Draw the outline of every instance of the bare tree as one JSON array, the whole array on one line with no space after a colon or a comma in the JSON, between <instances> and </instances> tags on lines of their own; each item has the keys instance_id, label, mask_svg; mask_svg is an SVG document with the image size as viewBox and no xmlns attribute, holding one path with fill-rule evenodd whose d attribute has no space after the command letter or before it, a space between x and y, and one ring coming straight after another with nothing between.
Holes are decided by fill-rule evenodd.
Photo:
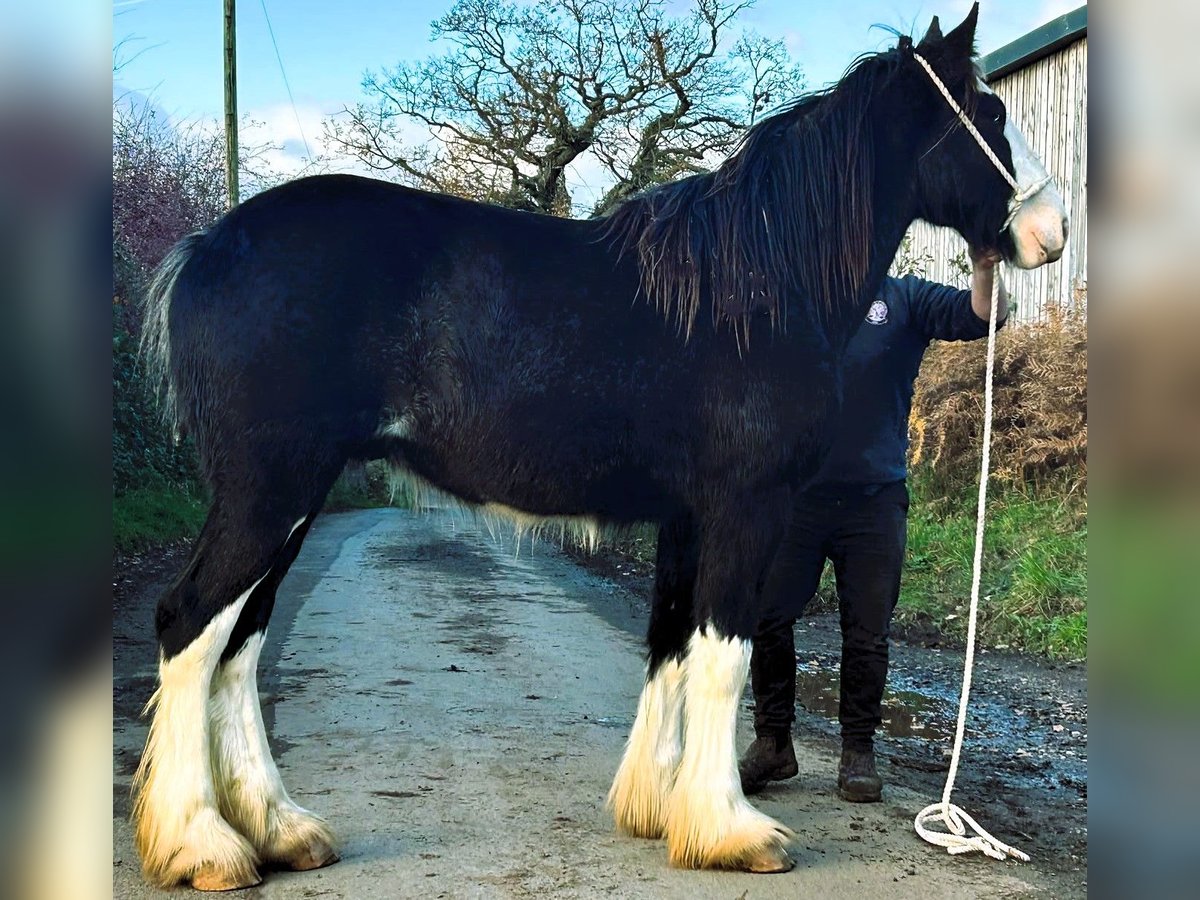
<instances>
[{"instance_id":1,"label":"bare tree","mask_svg":"<svg viewBox=\"0 0 1200 900\"><path fill-rule=\"evenodd\" d=\"M662 0L540 0L526 4L500 0L460 0L433 25L433 37L450 43L451 51L416 64L404 63L363 79L368 98L325 124L329 146L418 186L561 215L572 212L565 174L588 151L608 170L615 184L599 205L604 206L646 186L706 168L733 146L742 130L767 108L798 92L803 80L781 43L755 34L732 35L732 22L752 0L695 0L687 15L669 15Z\"/></svg>"},{"instance_id":2,"label":"bare tree","mask_svg":"<svg viewBox=\"0 0 1200 900\"><path fill-rule=\"evenodd\" d=\"M164 120L149 102L116 102L113 107L113 236L143 269L148 270L157 264L171 246L188 232L210 225L227 208L224 169L224 142L220 133L197 122L176 126Z\"/></svg>"},{"instance_id":3,"label":"bare tree","mask_svg":"<svg viewBox=\"0 0 1200 900\"><path fill-rule=\"evenodd\" d=\"M215 221L227 208L224 135L216 123L200 120L172 123L147 99L129 95L114 101L112 123L113 235L144 271L153 268L178 239ZM283 175L272 170L267 157L274 144L241 142L239 150L239 170L246 197L286 180ZM256 123L244 117L239 128L246 132Z\"/></svg>"}]
</instances>

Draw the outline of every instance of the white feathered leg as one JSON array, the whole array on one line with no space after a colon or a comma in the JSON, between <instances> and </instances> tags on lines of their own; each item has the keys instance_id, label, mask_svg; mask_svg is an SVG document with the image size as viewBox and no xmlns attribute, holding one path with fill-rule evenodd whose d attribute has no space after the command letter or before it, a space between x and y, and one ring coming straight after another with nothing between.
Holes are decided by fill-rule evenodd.
<instances>
[{"instance_id":1,"label":"white feathered leg","mask_svg":"<svg viewBox=\"0 0 1200 900\"><path fill-rule=\"evenodd\" d=\"M751 641L719 636L711 622L703 631L697 630L690 640L684 664L684 740L682 757L667 805L666 832L670 864L688 868L724 868L758 872L786 871L794 865L783 846L795 836L789 829L753 808L743 795L736 765L735 741L737 710L747 675L751 651Z\"/></svg>"},{"instance_id":2,"label":"white feathered leg","mask_svg":"<svg viewBox=\"0 0 1200 900\"><path fill-rule=\"evenodd\" d=\"M683 667L677 659L664 661L647 681L642 692L635 721L622 760L607 797L619 830L636 837L657 838L664 834L667 801L672 788L682 749Z\"/></svg>"},{"instance_id":3,"label":"white feathered leg","mask_svg":"<svg viewBox=\"0 0 1200 900\"><path fill-rule=\"evenodd\" d=\"M332 832L322 819L294 803L288 795L271 752L261 714L255 673L266 635L262 632L252 635L240 650L217 670L209 703L210 743L218 804L223 816L251 842L263 861L302 870L317 868L337 861Z\"/></svg>"},{"instance_id":4,"label":"white feathered leg","mask_svg":"<svg viewBox=\"0 0 1200 900\"><path fill-rule=\"evenodd\" d=\"M259 883L258 857L253 846L226 821L219 812L210 759L208 703L214 674L231 632L256 583L212 619L196 639L172 658L160 661L159 687L146 708L154 711L148 738L134 782L135 839L146 878L161 887L186 882L201 890L227 890Z\"/></svg>"}]
</instances>

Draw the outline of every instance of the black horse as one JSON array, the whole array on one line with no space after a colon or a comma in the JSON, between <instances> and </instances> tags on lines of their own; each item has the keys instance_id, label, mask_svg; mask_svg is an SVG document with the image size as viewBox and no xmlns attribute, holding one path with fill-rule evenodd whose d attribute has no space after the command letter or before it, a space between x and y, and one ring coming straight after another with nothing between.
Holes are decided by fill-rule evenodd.
<instances>
[{"instance_id":1,"label":"black horse","mask_svg":"<svg viewBox=\"0 0 1200 900\"><path fill-rule=\"evenodd\" d=\"M226 889L255 883L260 862L309 869L337 859L326 824L289 800L267 746L254 676L276 591L333 483L348 460L377 458L469 504L525 519L571 519L606 526L652 521L660 527L646 688L610 798L619 827L637 836L665 836L673 865L777 871L790 867L786 828L752 808L742 795L735 767L735 718L758 616L758 594L785 525L792 492L820 463L839 404L839 361L914 217L953 227L970 241L1028 265L1056 258L1062 246L1062 203L1043 191L1002 231L1012 191L914 57L926 58L1009 172L1032 163L1012 142L1002 103L983 87L972 59L976 10L944 38L935 21L923 40L859 59L835 88L801 99L750 130L735 155L716 171L653 189L597 220L574 221L518 212L350 176L309 177L258 195L171 251L148 294L147 342L176 422L195 442L214 502L190 560L159 603L160 679L151 731L136 782L137 840L145 872L156 883Z\"/></svg>"}]
</instances>

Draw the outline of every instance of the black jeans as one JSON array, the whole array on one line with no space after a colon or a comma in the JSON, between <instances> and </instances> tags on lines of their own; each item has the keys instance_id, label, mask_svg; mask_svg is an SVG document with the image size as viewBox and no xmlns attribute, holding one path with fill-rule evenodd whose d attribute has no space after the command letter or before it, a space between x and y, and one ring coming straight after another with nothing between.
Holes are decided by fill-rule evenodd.
<instances>
[{"instance_id":1,"label":"black jeans","mask_svg":"<svg viewBox=\"0 0 1200 900\"><path fill-rule=\"evenodd\" d=\"M904 481L883 485L824 488L799 494L786 535L764 583L763 614L754 642L751 669L756 733L763 735L789 731L795 719L795 668L794 623L816 592L826 559L834 564L841 619L842 647L839 719L844 747L860 750L872 749L874 734L881 721L881 706L887 675L890 622L897 601L906 543L908 492Z\"/></svg>"}]
</instances>

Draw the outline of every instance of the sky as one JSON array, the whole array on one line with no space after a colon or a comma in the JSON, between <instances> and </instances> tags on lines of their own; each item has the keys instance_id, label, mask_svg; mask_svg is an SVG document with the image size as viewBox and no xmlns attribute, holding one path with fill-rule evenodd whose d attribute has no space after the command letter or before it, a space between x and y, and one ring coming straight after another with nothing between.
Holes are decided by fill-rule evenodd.
<instances>
[{"instance_id":1,"label":"sky","mask_svg":"<svg viewBox=\"0 0 1200 900\"><path fill-rule=\"evenodd\" d=\"M361 82L365 72L427 57L438 49L430 42L430 23L448 10L454 0L240 0L237 5L238 113L261 124L242 136L243 142L280 145L267 161L282 172L299 171L306 156L319 151L322 120L363 98ZM222 114L222 14L219 0L114 0L112 30L114 45L114 96L145 96L174 121L217 120ZM803 68L809 89L835 81L858 54L889 46L895 39L876 24L920 35L936 13L945 31L966 16L971 0L846 0L836 3L760 0L738 18L735 30L750 29L782 40ZM997 49L1047 21L1084 4L1078 0L982 0L977 40L981 54ZM599 169L571 188L584 201L601 189ZM293 108L270 40L268 13L294 99ZM686 0L668 0L668 7L688 8Z\"/></svg>"}]
</instances>

